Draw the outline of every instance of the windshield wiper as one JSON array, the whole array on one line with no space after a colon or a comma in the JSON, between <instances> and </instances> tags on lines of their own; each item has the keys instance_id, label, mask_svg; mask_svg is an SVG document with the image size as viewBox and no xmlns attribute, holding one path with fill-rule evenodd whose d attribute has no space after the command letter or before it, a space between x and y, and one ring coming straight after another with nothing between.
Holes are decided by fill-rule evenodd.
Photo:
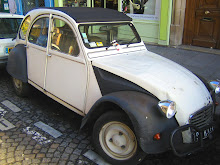
<instances>
[{"instance_id":1,"label":"windshield wiper","mask_svg":"<svg viewBox=\"0 0 220 165\"><path fill-rule=\"evenodd\" d=\"M136 39L136 37L135 37L129 41L127 45L127 47L131 44L134 39Z\"/></svg>"}]
</instances>

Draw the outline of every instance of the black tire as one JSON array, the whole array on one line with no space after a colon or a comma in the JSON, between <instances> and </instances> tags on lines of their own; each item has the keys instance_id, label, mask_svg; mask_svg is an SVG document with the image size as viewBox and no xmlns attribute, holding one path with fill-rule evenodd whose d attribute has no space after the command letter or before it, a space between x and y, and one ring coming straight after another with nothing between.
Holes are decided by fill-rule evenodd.
<instances>
[{"instance_id":1,"label":"black tire","mask_svg":"<svg viewBox=\"0 0 220 165\"><path fill-rule=\"evenodd\" d=\"M29 84L27 83L22 82L22 81L13 77L12 76L12 81L15 92L18 96L23 97L28 96L29 90Z\"/></svg>"},{"instance_id":2,"label":"black tire","mask_svg":"<svg viewBox=\"0 0 220 165\"><path fill-rule=\"evenodd\" d=\"M146 155L147 154L143 152L139 146L135 135L130 122L127 116L120 112L115 111L111 111L102 115L96 122L93 129L93 143L96 150L100 156L111 164L116 165L120 164L121 165L133 165L138 164L143 160Z\"/></svg>"}]
</instances>

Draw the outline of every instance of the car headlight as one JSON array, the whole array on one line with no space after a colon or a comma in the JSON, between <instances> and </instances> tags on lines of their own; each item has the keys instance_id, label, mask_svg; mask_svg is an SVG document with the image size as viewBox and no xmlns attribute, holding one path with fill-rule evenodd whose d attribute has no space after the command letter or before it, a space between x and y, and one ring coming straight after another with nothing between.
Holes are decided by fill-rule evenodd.
<instances>
[{"instance_id":1,"label":"car headlight","mask_svg":"<svg viewBox=\"0 0 220 165\"><path fill-rule=\"evenodd\" d=\"M164 100L166 101L160 101L158 104L158 106L162 114L164 115L169 119L173 117L176 113L176 106L175 102L168 100Z\"/></svg>"},{"instance_id":2,"label":"car headlight","mask_svg":"<svg viewBox=\"0 0 220 165\"><path fill-rule=\"evenodd\" d=\"M209 83L211 87L215 92L217 96L220 96L220 82L218 81L210 81Z\"/></svg>"}]
</instances>

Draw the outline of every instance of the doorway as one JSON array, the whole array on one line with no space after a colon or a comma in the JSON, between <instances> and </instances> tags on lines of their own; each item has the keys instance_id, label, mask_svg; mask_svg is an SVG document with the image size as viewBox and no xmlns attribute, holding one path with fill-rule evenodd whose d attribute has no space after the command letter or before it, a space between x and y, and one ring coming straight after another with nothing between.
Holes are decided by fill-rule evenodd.
<instances>
[{"instance_id":1,"label":"doorway","mask_svg":"<svg viewBox=\"0 0 220 165\"><path fill-rule=\"evenodd\" d=\"M184 27L184 31L183 44L197 46L205 47L209 48L220 49L220 1L218 0L187 0L186 5L185 23Z\"/></svg>"}]
</instances>

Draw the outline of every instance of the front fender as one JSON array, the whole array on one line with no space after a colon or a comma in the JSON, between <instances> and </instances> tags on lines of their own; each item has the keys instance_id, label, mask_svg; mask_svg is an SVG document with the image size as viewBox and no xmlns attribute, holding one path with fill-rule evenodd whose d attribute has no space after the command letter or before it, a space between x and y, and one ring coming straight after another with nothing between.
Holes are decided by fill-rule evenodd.
<instances>
[{"instance_id":1,"label":"front fender","mask_svg":"<svg viewBox=\"0 0 220 165\"><path fill-rule=\"evenodd\" d=\"M18 44L12 49L9 55L8 60L7 66L6 68L8 73L13 77L17 79L21 80L21 81L26 83L28 81L27 70L27 64L26 53L26 49L23 44Z\"/></svg>"},{"instance_id":2,"label":"front fender","mask_svg":"<svg viewBox=\"0 0 220 165\"><path fill-rule=\"evenodd\" d=\"M110 102L120 107L129 117L133 125L134 129L136 135L141 148L144 152L149 153L160 153L166 151L170 148L170 135L173 130L179 126L174 118L168 119L162 115L160 111L158 110L157 105L159 100L158 99L143 93L132 91L120 91L122 92L117 92L109 94L104 96L96 102L89 112L84 118L82 123L82 127L88 122L95 120L108 109L104 108L104 106L99 106ZM153 138L156 133L161 133L161 140L157 141Z\"/></svg>"}]
</instances>

